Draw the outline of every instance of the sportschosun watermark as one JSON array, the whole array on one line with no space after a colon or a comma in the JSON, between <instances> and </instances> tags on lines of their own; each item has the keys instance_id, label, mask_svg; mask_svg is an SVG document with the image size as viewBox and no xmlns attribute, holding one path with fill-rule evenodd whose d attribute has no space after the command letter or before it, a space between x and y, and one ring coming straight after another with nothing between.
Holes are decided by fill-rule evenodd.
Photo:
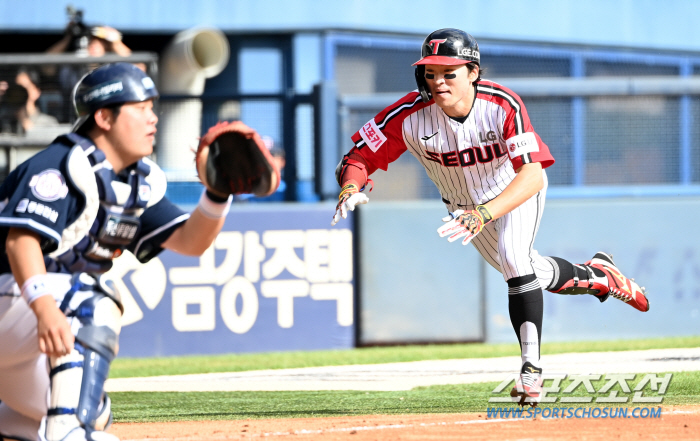
<instances>
[{"instance_id":1,"label":"sportschosun watermark","mask_svg":"<svg viewBox=\"0 0 700 441\"><path fill-rule=\"evenodd\" d=\"M569 419L573 418L586 419L591 418L596 419L615 418L639 418L646 419L661 418L662 412L661 407L637 407L633 408L617 407L559 407L527 408L497 407L487 409L487 419L533 419L539 417L545 419Z\"/></svg>"},{"instance_id":2,"label":"sportschosun watermark","mask_svg":"<svg viewBox=\"0 0 700 441\"><path fill-rule=\"evenodd\" d=\"M543 393L538 403L640 403L662 403L671 381L673 374L669 373L663 375L651 373L647 374L572 374L549 373L542 375L543 381ZM509 393L519 375L515 374L505 379L492 392L493 396L489 398L488 403L511 403L519 399L510 397ZM599 390L594 387L593 382L600 383ZM585 394L576 393L585 389ZM619 388L613 389L618 384Z\"/></svg>"}]
</instances>

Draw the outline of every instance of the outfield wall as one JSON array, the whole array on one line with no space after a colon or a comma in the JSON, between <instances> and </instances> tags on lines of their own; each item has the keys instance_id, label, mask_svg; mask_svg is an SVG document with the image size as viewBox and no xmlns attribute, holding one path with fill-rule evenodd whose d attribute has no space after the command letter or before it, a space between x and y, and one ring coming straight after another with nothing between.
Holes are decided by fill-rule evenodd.
<instances>
[{"instance_id":1,"label":"outfield wall","mask_svg":"<svg viewBox=\"0 0 700 441\"><path fill-rule=\"evenodd\" d=\"M579 263L587 261L599 250L609 251L624 274L635 278L648 289L651 308L649 312L642 313L613 298L601 305L593 296L563 296L545 292L543 341L599 340L696 335L700 334L700 236L697 220L700 216L700 197L660 198L549 200L535 244L540 254L557 256ZM509 319L506 285L500 273L486 265L472 246L463 247L460 242L442 245L436 231L446 208L439 202L371 203L366 207L362 207L358 222L360 233L360 250L391 248L395 256L393 260L361 257L358 265L362 317L372 318L361 323L360 343L424 341L423 336L439 336L438 341L482 339L488 342L515 342L516 338ZM474 291L482 293L485 303L482 323L474 323L475 316L481 305L475 300ZM396 317L396 309L404 315L400 321ZM364 274L381 275L367 280ZM392 237L391 242L382 241L382 237ZM483 333L475 332L481 324Z\"/></svg>"},{"instance_id":2,"label":"outfield wall","mask_svg":"<svg viewBox=\"0 0 700 441\"><path fill-rule=\"evenodd\" d=\"M331 228L332 208L319 205L287 204L235 204L213 246L201 257L187 257L165 251L145 265L139 265L132 255L126 254L118 259L110 273L116 280L125 306L120 344L120 356L153 356L353 348L354 344L354 288L352 216L337 228Z\"/></svg>"}]
</instances>

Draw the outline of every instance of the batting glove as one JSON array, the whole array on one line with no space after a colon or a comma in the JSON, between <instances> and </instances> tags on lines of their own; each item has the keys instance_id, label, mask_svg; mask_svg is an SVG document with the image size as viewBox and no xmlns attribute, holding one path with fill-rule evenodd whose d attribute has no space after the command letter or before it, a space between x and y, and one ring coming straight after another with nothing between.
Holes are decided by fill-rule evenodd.
<instances>
[{"instance_id":1,"label":"batting glove","mask_svg":"<svg viewBox=\"0 0 700 441\"><path fill-rule=\"evenodd\" d=\"M354 211L355 207L360 204L366 204L370 199L364 194L359 192L357 185L350 183L343 187L339 196L339 201L336 207L336 211L331 224L332 226L336 225L340 218L346 219L348 211Z\"/></svg>"},{"instance_id":2,"label":"batting glove","mask_svg":"<svg viewBox=\"0 0 700 441\"><path fill-rule=\"evenodd\" d=\"M446 223L437 230L440 237L448 236L448 241L453 242L459 238L464 237L462 244L467 245L483 228L487 224L493 220L493 216L485 206L479 204L475 209L470 211L458 210L446 217L442 219Z\"/></svg>"}]
</instances>

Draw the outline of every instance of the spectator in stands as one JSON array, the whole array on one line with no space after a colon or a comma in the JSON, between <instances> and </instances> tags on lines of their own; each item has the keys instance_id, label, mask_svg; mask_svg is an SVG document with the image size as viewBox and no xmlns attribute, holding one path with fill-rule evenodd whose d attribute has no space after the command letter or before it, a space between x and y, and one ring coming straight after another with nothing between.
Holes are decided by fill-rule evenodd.
<instances>
[{"instance_id":1,"label":"spectator in stands","mask_svg":"<svg viewBox=\"0 0 700 441\"><path fill-rule=\"evenodd\" d=\"M99 57L109 53L114 53L118 55L125 56L131 55L132 51L123 43L121 33L112 27L104 26L98 26L86 28L84 34L76 36L74 29L75 25L72 21L65 30L63 38L51 46L46 52L49 53L61 53L74 51L86 56ZM79 42L81 38L87 38L87 44L84 48L76 42L76 37Z\"/></svg>"},{"instance_id":2,"label":"spectator in stands","mask_svg":"<svg viewBox=\"0 0 700 441\"><path fill-rule=\"evenodd\" d=\"M45 51L50 54L67 53L74 53L80 56L91 57L102 57L108 54L114 54L125 57L132 54L131 49L122 42L122 35L117 29L107 26L88 26L83 23L81 17L80 22L70 21L65 29L63 37ZM55 69L48 68L43 70L45 74L52 77L55 75L65 102L63 119L70 122L74 116L72 112L72 104L70 98L73 86L87 73L99 66L95 64L86 64L82 65L62 65L57 74ZM146 72L146 66L142 63L136 63L137 67Z\"/></svg>"},{"instance_id":3,"label":"spectator in stands","mask_svg":"<svg viewBox=\"0 0 700 441\"><path fill-rule=\"evenodd\" d=\"M2 94L0 97L0 132L14 134L19 134L21 131L17 116L20 109L26 102L28 98L28 93L24 88L14 83L3 81L2 88Z\"/></svg>"},{"instance_id":4,"label":"spectator in stands","mask_svg":"<svg viewBox=\"0 0 700 441\"><path fill-rule=\"evenodd\" d=\"M8 84L3 92L0 104L0 131L12 133L29 135L46 127L55 127L60 124L55 117L42 113L37 104L41 91L38 85L38 73L29 69L21 68L16 75L14 83Z\"/></svg>"},{"instance_id":5,"label":"spectator in stands","mask_svg":"<svg viewBox=\"0 0 700 441\"><path fill-rule=\"evenodd\" d=\"M41 90L39 87L39 75L37 71L21 68L18 72L15 79L16 84L24 88L27 93L27 99L24 105L19 108L17 116L19 124L22 128L25 134L29 135L38 129L49 127L53 127L59 125L58 119L53 116L43 113L38 106L37 103L41 95Z\"/></svg>"}]
</instances>

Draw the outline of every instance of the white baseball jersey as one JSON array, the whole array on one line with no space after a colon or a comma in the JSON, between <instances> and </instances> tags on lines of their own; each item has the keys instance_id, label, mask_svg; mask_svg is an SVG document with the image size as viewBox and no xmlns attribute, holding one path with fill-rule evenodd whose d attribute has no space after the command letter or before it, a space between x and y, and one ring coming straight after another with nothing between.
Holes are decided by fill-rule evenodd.
<instances>
[{"instance_id":1,"label":"white baseball jersey","mask_svg":"<svg viewBox=\"0 0 700 441\"><path fill-rule=\"evenodd\" d=\"M497 197L515 177L515 170L525 163L538 162L545 168L555 163L548 148L534 131L522 101L515 93L497 83L481 80L476 87L476 97L471 111L465 122L461 123L447 116L432 100L424 104L416 90L381 112L361 128L353 137L356 151L367 161L370 173L379 168L384 170L406 150L410 151L425 168L427 174L437 187L450 212L474 204L483 204Z\"/></svg>"},{"instance_id":2,"label":"white baseball jersey","mask_svg":"<svg viewBox=\"0 0 700 441\"><path fill-rule=\"evenodd\" d=\"M353 135L355 146L351 151L363 156L370 174L378 169L387 170L387 166L407 150L423 165L429 178L435 183L449 211L474 209L475 205L484 204L498 196L515 178L517 169L526 163L541 162L543 169L555 163L547 146L534 131L523 103L515 93L494 82L483 80L476 84L476 93L472 109L464 122L453 120L432 100L425 104L417 91L411 92L378 114ZM506 279L534 273L532 259L538 260L532 246L544 205L546 178L545 174L545 189L512 212L489 224L473 243L488 262L501 271ZM498 238L514 239L507 244ZM511 219L517 213L518 220Z\"/></svg>"}]
</instances>

